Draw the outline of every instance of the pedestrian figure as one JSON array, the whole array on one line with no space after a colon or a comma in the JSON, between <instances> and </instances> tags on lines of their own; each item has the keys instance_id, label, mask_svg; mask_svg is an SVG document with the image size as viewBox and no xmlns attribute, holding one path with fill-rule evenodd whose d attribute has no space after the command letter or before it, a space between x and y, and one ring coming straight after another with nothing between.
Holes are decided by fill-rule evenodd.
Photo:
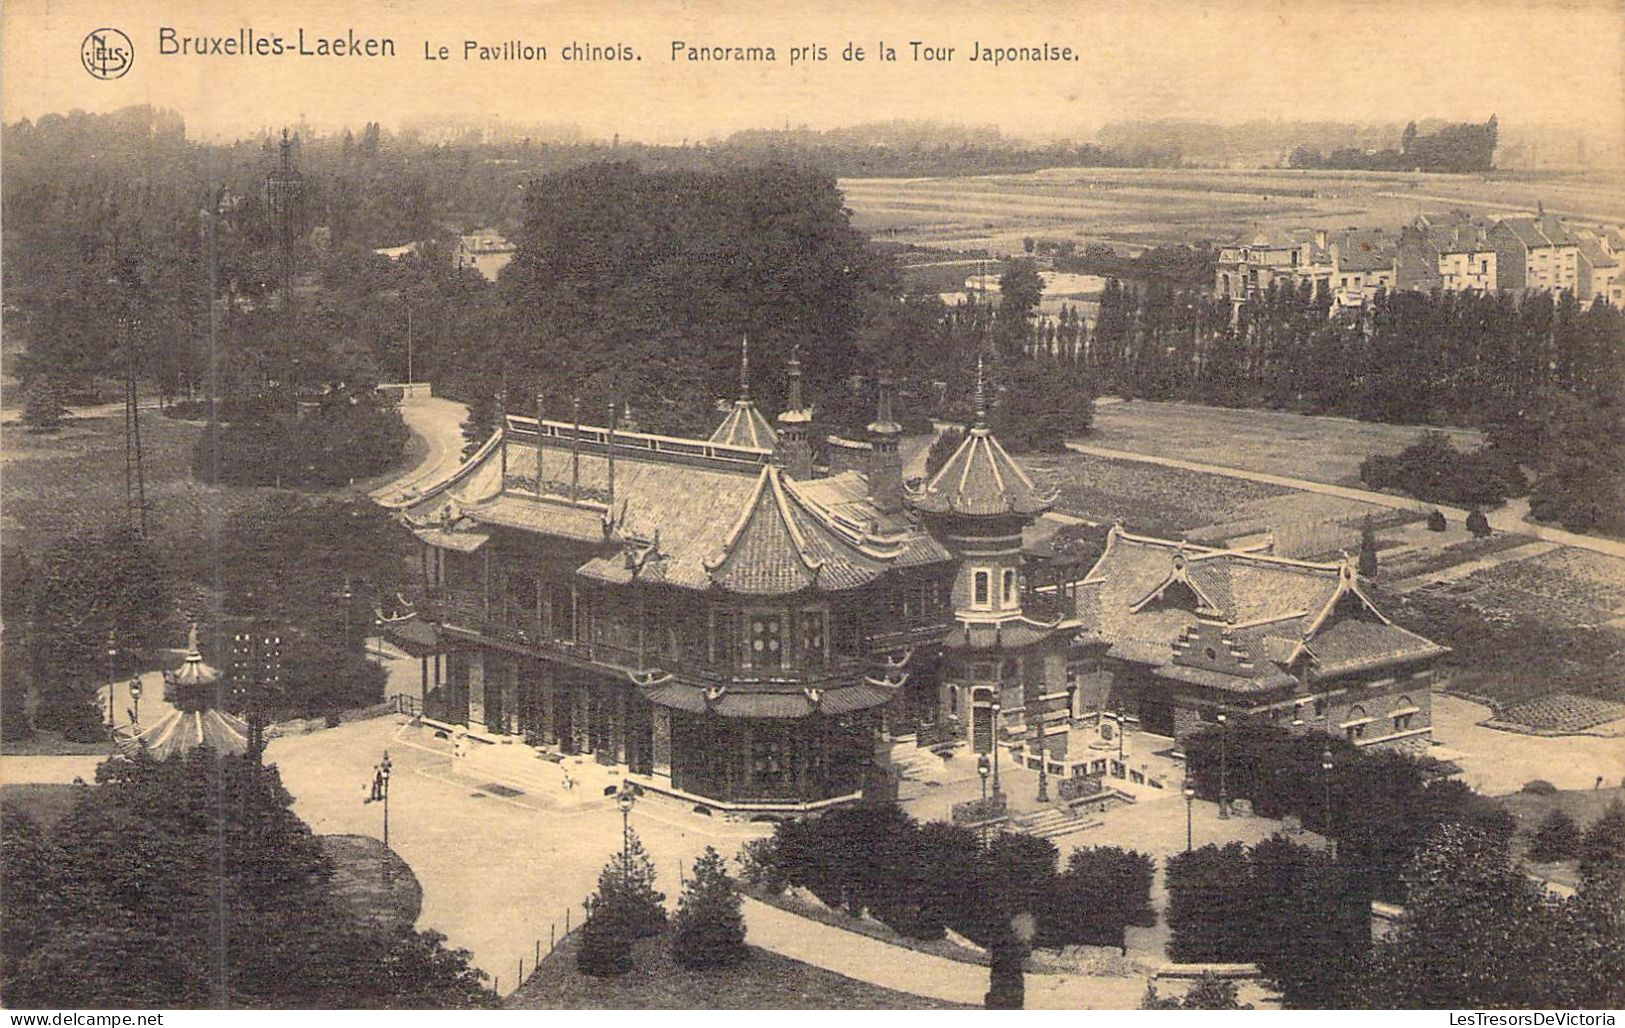
<instances>
[{"instance_id":1,"label":"pedestrian figure","mask_svg":"<svg viewBox=\"0 0 1625 1028\"><path fill-rule=\"evenodd\" d=\"M1596 778L1594 786L1594 790L1600 789L1604 780L1604 776L1600 775Z\"/></svg>"},{"instance_id":2,"label":"pedestrian figure","mask_svg":"<svg viewBox=\"0 0 1625 1028\"><path fill-rule=\"evenodd\" d=\"M563 771L563 786L566 791L573 790L575 784L574 780L567 769Z\"/></svg>"},{"instance_id":3,"label":"pedestrian figure","mask_svg":"<svg viewBox=\"0 0 1625 1028\"><path fill-rule=\"evenodd\" d=\"M454 759L459 759L465 756L465 737L463 733L458 733L454 739Z\"/></svg>"}]
</instances>

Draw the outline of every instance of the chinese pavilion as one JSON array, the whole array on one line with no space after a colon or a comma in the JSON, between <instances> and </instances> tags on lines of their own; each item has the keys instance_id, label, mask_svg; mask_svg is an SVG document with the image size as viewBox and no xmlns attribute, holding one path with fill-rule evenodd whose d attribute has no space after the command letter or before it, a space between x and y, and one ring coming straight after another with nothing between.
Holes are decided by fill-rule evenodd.
<instances>
[{"instance_id":1,"label":"chinese pavilion","mask_svg":"<svg viewBox=\"0 0 1625 1028\"><path fill-rule=\"evenodd\" d=\"M789 362L788 408L771 423L751 400L744 353L740 396L709 440L622 430L612 406L604 426L560 421L511 414L454 475L423 493L404 511L421 544L423 576L440 642L425 699L425 717L484 738L519 739L621 765L643 786L730 811L805 811L858 798L873 784L878 739L915 734L920 744L1004 748L1021 763L1048 759L1072 773L1067 731L1086 710L1110 701L1170 735L1216 710L1284 710L1309 681L1400 664L1409 668L1442 651L1378 616L1348 572L1226 551L1198 551L1118 533L1093 571L1029 582L1022 535L1056 500L1005 451L988 425L978 371L976 417L962 444L929 480L905 486L890 381L882 378L876 419L825 468L815 467L798 360Z\"/></svg>"}]
</instances>

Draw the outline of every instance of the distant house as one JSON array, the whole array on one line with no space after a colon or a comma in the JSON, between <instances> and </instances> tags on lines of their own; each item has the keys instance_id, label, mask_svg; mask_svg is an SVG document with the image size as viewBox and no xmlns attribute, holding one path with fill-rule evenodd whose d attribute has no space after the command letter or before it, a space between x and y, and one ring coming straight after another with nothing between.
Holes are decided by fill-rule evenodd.
<instances>
[{"instance_id":1,"label":"distant house","mask_svg":"<svg viewBox=\"0 0 1625 1028\"><path fill-rule=\"evenodd\" d=\"M1334 270L1331 284L1335 307L1343 308L1360 308L1375 300L1379 294L1393 290L1397 287L1399 255L1397 238L1379 228L1367 230L1351 229L1335 237L1328 245Z\"/></svg>"},{"instance_id":2,"label":"distant house","mask_svg":"<svg viewBox=\"0 0 1625 1028\"><path fill-rule=\"evenodd\" d=\"M1544 215L1502 219L1489 231L1488 240L1495 249L1499 289L1516 292L1531 291L1572 291L1580 295L1579 248L1575 240L1556 217Z\"/></svg>"},{"instance_id":3,"label":"distant house","mask_svg":"<svg viewBox=\"0 0 1625 1028\"><path fill-rule=\"evenodd\" d=\"M1472 291L1493 292L1497 290L1497 252L1488 238L1488 228L1460 213L1444 216L1420 216L1402 231L1400 245L1401 264L1398 288L1427 290L1436 286L1448 291ZM1424 273L1415 263L1423 259L1431 259L1434 268L1431 275Z\"/></svg>"},{"instance_id":4,"label":"distant house","mask_svg":"<svg viewBox=\"0 0 1625 1028\"><path fill-rule=\"evenodd\" d=\"M501 236L489 230L482 231L460 237L454 254L454 266L459 269L472 268L491 281L496 281L498 274L512 259L517 247Z\"/></svg>"},{"instance_id":5,"label":"distant house","mask_svg":"<svg viewBox=\"0 0 1625 1028\"><path fill-rule=\"evenodd\" d=\"M1239 303L1267 293L1272 283L1279 281L1287 282L1295 288L1306 282L1318 289L1321 285L1331 288L1335 267L1324 230L1301 229L1286 231L1270 228L1251 233L1220 247L1215 269L1214 296Z\"/></svg>"},{"instance_id":6,"label":"distant house","mask_svg":"<svg viewBox=\"0 0 1625 1028\"><path fill-rule=\"evenodd\" d=\"M1587 305L1600 298L1614 305L1621 305L1625 300L1625 269L1622 265L1621 251L1625 251L1625 238L1616 231L1582 231L1574 233L1579 253L1579 280L1577 296Z\"/></svg>"}]
</instances>

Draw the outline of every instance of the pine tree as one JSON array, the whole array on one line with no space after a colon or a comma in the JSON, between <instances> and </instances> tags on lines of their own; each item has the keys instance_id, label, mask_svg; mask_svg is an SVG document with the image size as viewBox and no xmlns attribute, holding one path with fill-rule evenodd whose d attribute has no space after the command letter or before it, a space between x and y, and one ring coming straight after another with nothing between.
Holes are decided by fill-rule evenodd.
<instances>
[{"instance_id":1,"label":"pine tree","mask_svg":"<svg viewBox=\"0 0 1625 1028\"><path fill-rule=\"evenodd\" d=\"M1573 858L1579 853L1582 839L1580 828L1571 816L1561 809L1553 809L1533 832L1528 853L1531 859L1542 862L1554 862Z\"/></svg>"},{"instance_id":2,"label":"pine tree","mask_svg":"<svg viewBox=\"0 0 1625 1028\"><path fill-rule=\"evenodd\" d=\"M60 384L50 377L42 377L28 389L22 420L32 432L53 432L61 427L69 411L63 402Z\"/></svg>"},{"instance_id":3,"label":"pine tree","mask_svg":"<svg viewBox=\"0 0 1625 1028\"><path fill-rule=\"evenodd\" d=\"M741 901L736 884L726 871L725 862L715 849L708 846L693 866L693 874L679 903L672 943L674 959L683 966L698 969L733 966L746 959L745 930Z\"/></svg>"},{"instance_id":4,"label":"pine tree","mask_svg":"<svg viewBox=\"0 0 1625 1028\"><path fill-rule=\"evenodd\" d=\"M1362 521L1358 562L1358 571L1361 576L1368 578L1374 578L1378 570L1378 563L1376 539L1372 518L1368 513Z\"/></svg>"},{"instance_id":5,"label":"pine tree","mask_svg":"<svg viewBox=\"0 0 1625 1028\"><path fill-rule=\"evenodd\" d=\"M610 904L598 903L593 905L592 912L581 929L581 937L576 956L576 969L582 973L600 977L618 976L629 972L633 966L629 939L620 920L621 913Z\"/></svg>"},{"instance_id":6,"label":"pine tree","mask_svg":"<svg viewBox=\"0 0 1625 1028\"><path fill-rule=\"evenodd\" d=\"M617 853L601 872L594 901L594 911L603 905L622 919L622 926L631 938L645 938L659 933L666 925L665 895L655 888L657 877L656 869L636 833L629 830L627 844L623 853Z\"/></svg>"}]
</instances>

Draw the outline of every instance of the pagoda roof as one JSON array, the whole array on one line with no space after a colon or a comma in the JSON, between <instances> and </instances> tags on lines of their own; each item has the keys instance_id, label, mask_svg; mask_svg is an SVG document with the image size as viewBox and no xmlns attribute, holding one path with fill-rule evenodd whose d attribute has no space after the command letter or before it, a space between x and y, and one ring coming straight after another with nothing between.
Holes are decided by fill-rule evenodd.
<instances>
[{"instance_id":1,"label":"pagoda roof","mask_svg":"<svg viewBox=\"0 0 1625 1028\"><path fill-rule=\"evenodd\" d=\"M920 490L909 492L908 501L917 509L926 513L972 516L1017 515L1030 518L1046 511L1054 504L1057 492L1039 487L1030 476L1008 453L985 425L978 424L969 431L960 446Z\"/></svg>"},{"instance_id":2,"label":"pagoda roof","mask_svg":"<svg viewBox=\"0 0 1625 1028\"><path fill-rule=\"evenodd\" d=\"M138 734L121 734L116 740L121 751L131 756L141 752L161 760L205 746L220 754L239 754L246 752L248 744L248 725L243 719L215 708L189 711L175 709Z\"/></svg>"},{"instance_id":3,"label":"pagoda roof","mask_svg":"<svg viewBox=\"0 0 1625 1028\"><path fill-rule=\"evenodd\" d=\"M1287 559L1251 550L1221 549L1130 534L1115 526L1108 534L1106 549L1088 575L1076 585L1076 617L1083 627L1079 639L1105 642L1110 656L1151 666L1160 677L1249 692L1288 683L1287 671L1304 660L1322 677L1417 661L1446 653L1447 649L1392 623L1367 597L1351 562L1321 563ZM1188 641L1203 634L1202 625L1211 626L1204 638L1221 639L1234 661L1220 661L1228 670L1194 666L1189 656L1180 656Z\"/></svg>"},{"instance_id":4,"label":"pagoda roof","mask_svg":"<svg viewBox=\"0 0 1625 1028\"><path fill-rule=\"evenodd\" d=\"M725 419L709 437L709 441L730 446L737 446L771 450L777 439L777 433L768 420L749 398L741 398L735 402Z\"/></svg>"},{"instance_id":5,"label":"pagoda roof","mask_svg":"<svg viewBox=\"0 0 1625 1028\"><path fill-rule=\"evenodd\" d=\"M866 477L855 471L799 482L771 463L770 451L676 437L614 432L584 425L577 437L574 425L509 417L504 477L502 447L482 448L478 466L461 475L460 484L416 505L407 512L423 542L468 552L495 528L573 542L589 549L577 574L614 585L642 581L699 591L718 589L749 595L783 595L810 589L833 591L865 585L892 569L950 561L948 552L904 514L881 512L869 498ZM539 448L543 472L536 474Z\"/></svg>"}]
</instances>

